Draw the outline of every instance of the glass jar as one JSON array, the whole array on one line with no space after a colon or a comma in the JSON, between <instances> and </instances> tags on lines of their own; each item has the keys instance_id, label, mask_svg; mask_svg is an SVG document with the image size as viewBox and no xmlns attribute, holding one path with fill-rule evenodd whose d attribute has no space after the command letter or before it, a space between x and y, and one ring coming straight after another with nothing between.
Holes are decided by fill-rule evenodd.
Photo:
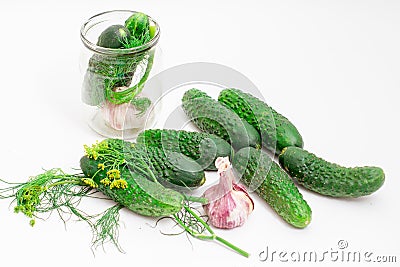
<instances>
[{"instance_id":1,"label":"glass jar","mask_svg":"<svg viewBox=\"0 0 400 267\"><path fill-rule=\"evenodd\" d=\"M161 70L161 51L158 44L160 33L160 27L154 19L142 13L126 10L117 10L101 13L90 18L82 25L80 35L84 46L81 53L80 66L82 77L82 101L84 105L84 113L89 126L98 133L106 137L132 139L145 127L150 127L156 115L152 106L161 95L161 89L153 88L144 88L146 81ZM146 35L143 33L137 37L132 32L138 31L139 26L133 23L134 31L127 24L127 19L140 14L148 17ZM138 40L142 43L137 44ZM139 39L143 37L148 39Z\"/></svg>"}]
</instances>

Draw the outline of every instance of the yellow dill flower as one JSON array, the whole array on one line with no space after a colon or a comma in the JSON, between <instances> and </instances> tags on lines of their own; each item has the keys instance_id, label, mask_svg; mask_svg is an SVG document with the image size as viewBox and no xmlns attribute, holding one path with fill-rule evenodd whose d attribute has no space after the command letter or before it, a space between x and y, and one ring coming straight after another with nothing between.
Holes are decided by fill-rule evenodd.
<instances>
[{"instance_id":1,"label":"yellow dill flower","mask_svg":"<svg viewBox=\"0 0 400 267\"><path fill-rule=\"evenodd\" d=\"M107 170L107 177L109 177L111 179L115 178L113 176L113 170L109 170L108 172Z\"/></svg>"},{"instance_id":2,"label":"yellow dill flower","mask_svg":"<svg viewBox=\"0 0 400 267\"><path fill-rule=\"evenodd\" d=\"M117 180L113 180L115 181L111 182L110 187L110 189L113 189L114 187L119 188L118 185L117 181L116 183Z\"/></svg>"},{"instance_id":3,"label":"yellow dill flower","mask_svg":"<svg viewBox=\"0 0 400 267\"><path fill-rule=\"evenodd\" d=\"M108 178L105 178L103 179L99 182L106 186L108 186L112 183L111 182Z\"/></svg>"},{"instance_id":4,"label":"yellow dill flower","mask_svg":"<svg viewBox=\"0 0 400 267\"><path fill-rule=\"evenodd\" d=\"M122 176L120 176L120 171L116 169L111 169L113 170L109 170L107 173L108 178L112 179L110 180L114 179L118 179Z\"/></svg>"},{"instance_id":5,"label":"yellow dill flower","mask_svg":"<svg viewBox=\"0 0 400 267\"><path fill-rule=\"evenodd\" d=\"M110 185L110 189L113 189L114 187L119 189L123 189L127 188L128 184L127 184L126 180L122 179L117 179L113 181Z\"/></svg>"},{"instance_id":6,"label":"yellow dill flower","mask_svg":"<svg viewBox=\"0 0 400 267\"><path fill-rule=\"evenodd\" d=\"M100 149L106 149L108 148L108 144L107 140L103 140L103 141L99 143L97 141L97 147Z\"/></svg>"},{"instance_id":7,"label":"yellow dill flower","mask_svg":"<svg viewBox=\"0 0 400 267\"><path fill-rule=\"evenodd\" d=\"M86 145L84 145L85 155L90 158L92 158L96 160L97 160L98 156L98 152L95 150L93 146L91 147L90 147Z\"/></svg>"},{"instance_id":8,"label":"yellow dill flower","mask_svg":"<svg viewBox=\"0 0 400 267\"><path fill-rule=\"evenodd\" d=\"M98 165L98 169L104 170L105 169L105 165L103 163L99 163Z\"/></svg>"},{"instance_id":9,"label":"yellow dill flower","mask_svg":"<svg viewBox=\"0 0 400 267\"><path fill-rule=\"evenodd\" d=\"M103 154L108 148L108 144L106 140L104 140L101 142L100 143L97 139L96 142L90 146L86 145L84 145L85 155L96 160L97 160L99 156Z\"/></svg>"},{"instance_id":10,"label":"yellow dill flower","mask_svg":"<svg viewBox=\"0 0 400 267\"><path fill-rule=\"evenodd\" d=\"M85 155L88 156L89 156L90 152L90 147L85 144L84 147Z\"/></svg>"},{"instance_id":11,"label":"yellow dill flower","mask_svg":"<svg viewBox=\"0 0 400 267\"><path fill-rule=\"evenodd\" d=\"M93 188L97 188L98 186L94 181L93 179L89 178L82 178L82 181L87 185Z\"/></svg>"}]
</instances>

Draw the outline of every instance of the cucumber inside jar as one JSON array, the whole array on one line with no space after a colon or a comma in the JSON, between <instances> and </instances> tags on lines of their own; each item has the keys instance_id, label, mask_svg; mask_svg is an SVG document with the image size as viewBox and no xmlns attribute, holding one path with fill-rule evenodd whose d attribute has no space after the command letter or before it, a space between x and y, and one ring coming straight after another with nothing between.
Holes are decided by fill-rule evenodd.
<instances>
[{"instance_id":1,"label":"cucumber inside jar","mask_svg":"<svg viewBox=\"0 0 400 267\"><path fill-rule=\"evenodd\" d=\"M106 48L111 48L115 49L124 47L124 44L128 43L131 38L131 34L130 32L125 26L121 25L112 25L105 29L100 35L98 39L97 45Z\"/></svg>"}]
</instances>

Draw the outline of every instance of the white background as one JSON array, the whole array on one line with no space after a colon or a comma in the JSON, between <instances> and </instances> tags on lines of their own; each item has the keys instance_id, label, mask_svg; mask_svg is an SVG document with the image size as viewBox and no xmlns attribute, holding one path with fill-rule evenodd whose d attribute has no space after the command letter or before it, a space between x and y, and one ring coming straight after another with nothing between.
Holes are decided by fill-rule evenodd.
<instances>
[{"instance_id":1,"label":"white background","mask_svg":"<svg viewBox=\"0 0 400 267\"><path fill-rule=\"evenodd\" d=\"M126 253L122 255L110 245L96 251L95 258L90 251L90 229L83 223L68 221L66 230L55 214L46 221L38 221L33 229L24 216L14 214L8 200L0 200L0 245L1 265L57 266L133 266L141 264L156 266L205 266L209 264L227 266L304 265L291 262L279 263L279 259L259 261L258 254L268 246L270 250L293 252L316 251L336 251L338 240L346 240L349 245L347 251L372 252L376 255L396 255L399 263L399 192L400 110L398 106L400 85L400 1L355 1L348 0L328 1L207 1L125 1L121 0L105 1L16 1L2 0L0 4L1 94L0 116L1 120L1 178L11 181L23 181L45 169L59 167L69 170L78 166L78 161L83 152L82 145L102 138L89 129L82 117L80 97L81 74L79 68L79 57L82 47L79 35L80 26L88 17L103 11L115 9L129 9L145 12L157 20L162 28L161 43L165 68L188 62L207 61L228 65L249 77L259 88L269 104L292 121L302 134L307 149L326 159L346 166L375 165L383 168L386 175L385 185L372 196L351 200L341 200L324 197L299 188L313 211L313 220L307 229L294 229L281 220L265 203L255 196L255 210L243 227L228 231L216 231L222 236L251 253L251 259L245 259L216 244L197 240L184 236L165 236L160 233L161 228L153 228L155 220L140 217L128 211L123 211L121 217L124 224L120 232L120 241ZM319 265L342 266L346 264L327 260ZM396 264L376 264L376 266L395 266Z\"/></svg>"}]
</instances>

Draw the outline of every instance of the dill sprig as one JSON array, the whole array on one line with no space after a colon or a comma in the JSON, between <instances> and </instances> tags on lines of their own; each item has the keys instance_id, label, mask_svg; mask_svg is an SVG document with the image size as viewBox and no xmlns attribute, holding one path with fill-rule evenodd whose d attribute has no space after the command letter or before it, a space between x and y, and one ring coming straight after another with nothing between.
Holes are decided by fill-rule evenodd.
<instances>
[{"instance_id":1,"label":"dill sprig","mask_svg":"<svg viewBox=\"0 0 400 267\"><path fill-rule=\"evenodd\" d=\"M134 69L141 72L144 70L143 74L137 84L131 87L126 88L122 92L114 89L119 86L118 83L119 79L113 79L106 81L105 92L105 98L114 104L120 104L129 102L133 100L143 89L144 85L147 80L153 65L154 57L154 49L146 52L142 52L142 55L138 54L132 62L135 67ZM118 71L117 76L128 72Z\"/></svg>"},{"instance_id":2,"label":"dill sprig","mask_svg":"<svg viewBox=\"0 0 400 267\"><path fill-rule=\"evenodd\" d=\"M84 145L85 155L96 160L100 160L102 163L102 168L113 170L119 170L123 166L128 166L131 170L143 175L146 177L150 177L153 182L159 183L157 179L151 169L146 163L147 153L139 149L134 149L135 144L123 140L117 139L106 139L100 142L96 142L90 146Z\"/></svg>"},{"instance_id":3,"label":"dill sprig","mask_svg":"<svg viewBox=\"0 0 400 267\"><path fill-rule=\"evenodd\" d=\"M200 215L195 212L190 206L185 204L182 211L178 213L173 215L174 218L179 225L188 233L192 236L198 239L202 240L206 240L217 241L245 257L249 257L250 254L215 234L215 233L211 228L207 222L202 219Z\"/></svg>"},{"instance_id":4,"label":"dill sprig","mask_svg":"<svg viewBox=\"0 0 400 267\"><path fill-rule=\"evenodd\" d=\"M49 212L56 210L62 219L64 214L69 213L79 214L84 217L80 211L74 208L81 201L81 197L89 195L92 188L90 187L81 187L87 184L90 178L86 178L86 182L82 178L77 176L64 173L61 169L52 169L33 177L26 183L20 183L0 190L0 194L2 198L8 198L13 197L16 204L14 211L17 213L21 212L29 218L32 226L35 224L35 218L37 218L37 214ZM2 182L7 183L3 179Z\"/></svg>"},{"instance_id":5,"label":"dill sprig","mask_svg":"<svg viewBox=\"0 0 400 267\"><path fill-rule=\"evenodd\" d=\"M0 189L0 199L13 198L13 202L17 202L14 211L17 213L21 212L30 219L29 224L34 227L35 219L39 218L39 214L44 214L56 211L60 218L65 223L74 214L78 219L87 223L93 231L92 246L96 247L110 241L121 251L122 250L117 241L118 237L119 215L118 213L122 206L118 204L101 213L94 215L90 215L79 209L79 205L84 197L105 199L109 198L95 196L97 185L91 178L85 177L81 174L68 174L59 169L52 169L31 178L26 183L10 183L0 179L0 181L9 185L9 187Z\"/></svg>"},{"instance_id":6,"label":"dill sprig","mask_svg":"<svg viewBox=\"0 0 400 267\"><path fill-rule=\"evenodd\" d=\"M99 218L94 224L92 228L94 232L92 241L92 245L95 249L99 246L103 246L105 243L110 242L115 245L115 246L120 252L124 252L123 251L118 241L119 233L120 220L120 216L119 212L123 207L122 205L116 204L97 216Z\"/></svg>"}]
</instances>

